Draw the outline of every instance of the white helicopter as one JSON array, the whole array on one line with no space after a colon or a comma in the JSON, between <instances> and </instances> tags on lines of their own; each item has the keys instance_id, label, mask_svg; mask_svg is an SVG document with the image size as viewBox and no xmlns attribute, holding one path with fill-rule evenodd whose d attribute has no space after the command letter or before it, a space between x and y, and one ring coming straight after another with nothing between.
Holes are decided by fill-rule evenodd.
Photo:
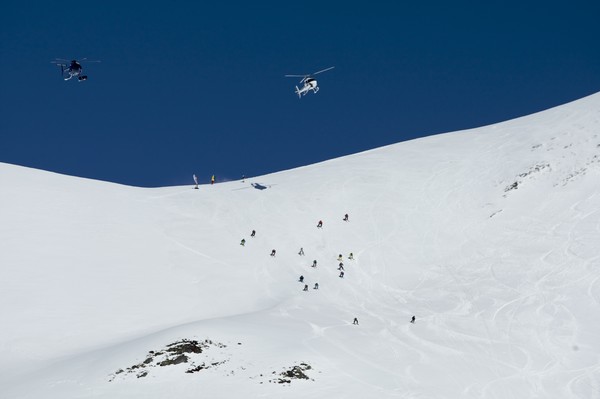
<instances>
[{"instance_id":1,"label":"white helicopter","mask_svg":"<svg viewBox=\"0 0 600 399\"><path fill-rule=\"evenodd\" d=\"M315 93L319 92L319 88L317 85L317 80L312 77L317 74L330 70L334 68L334 66L327 68L311 74L303 75L285 75L285 77L302 77L300 83L304 84L302 88L298 88L298 86L295 86L296 89L295 92L300 99L304 95L305 95L311 90Z\"/></svg>"}]
</instances>

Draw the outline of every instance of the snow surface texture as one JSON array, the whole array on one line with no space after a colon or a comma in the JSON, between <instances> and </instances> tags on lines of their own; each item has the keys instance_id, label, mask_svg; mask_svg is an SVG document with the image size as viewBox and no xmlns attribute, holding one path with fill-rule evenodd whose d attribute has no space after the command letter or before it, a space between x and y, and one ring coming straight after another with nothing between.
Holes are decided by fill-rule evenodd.
<instances>
[{"instance_id":1,"label":"snow surface texture","mask_svg":"<svg viewBox=\"0 0 600 399\"><path fill-rule=\"evenodd\" d=\"M411 141L280 173L214 185L141 189L0 164L0 396L4 398L517 398L600 398L600 94L556 108L504 123ZM343 254L344 278L339 278L337 255Z\"/></svg>"}]
</instances>

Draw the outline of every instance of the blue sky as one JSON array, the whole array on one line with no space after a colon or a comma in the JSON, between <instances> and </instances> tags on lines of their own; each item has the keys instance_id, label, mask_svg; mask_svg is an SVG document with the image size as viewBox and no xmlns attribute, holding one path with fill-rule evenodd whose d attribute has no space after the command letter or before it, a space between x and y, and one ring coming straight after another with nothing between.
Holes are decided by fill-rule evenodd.
<instances>
[{"instance_id":1,"label":"blue sky","mask_svg":"<svg viewBox=\"0 0 600 399\"><path fill-rule=\"evenodd\" d=\"M219 181L276 172L419 137L489 124L539 111L600 91L599 1L531 3L396 2L385 6L372 2L152 2L77 2L5 1L0 6L0 161L90 178L146 187L190 184L193 172L206 184L214 173ZM88 82L62 81L57 67L49 63L54 57L100 59L103 63L83 65ZM331 66L335 69L318 76L320 91L299 100L293 92L296 81L283 75L308 73Z\"/></svg>"}]
</instances>

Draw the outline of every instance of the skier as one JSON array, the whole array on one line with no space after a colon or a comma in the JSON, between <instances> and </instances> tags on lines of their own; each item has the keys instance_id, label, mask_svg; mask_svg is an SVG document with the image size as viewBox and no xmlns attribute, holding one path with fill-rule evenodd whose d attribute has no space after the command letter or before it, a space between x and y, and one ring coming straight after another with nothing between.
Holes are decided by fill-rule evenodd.
<instances>
[{"instance_id":1,"label":"skier","mask_svg":"<svg viewBox=\"0 0 600 399\"><path fill-rule=\"evenodd\" d=\"M305 284L303 291L308 291L308 286L309 285Z\"/></svg>"},{"instance_id":2,"label":"skier","mask_svg":"<svg viewBox=\"0 0 600 399\"><path fill-rule=\"evenodd\" d=\"M304 277L302 274L299 278L299 282L302 282L300 283L304 282Z\"/></svg>"},{"instance_id":3,"label":"skier","mask_svg":"<svg viewBox=\"0 0 600 399\"><path fill-rule=\"evenodd\" d=\"M195 183L195 185L194 189L198 189L198 180L196 175L194 173L193 175L193 179Z\"/></svg>"},{"instance_id":4,"label":"skier","mask_svg":"<svg viewBox=\"0 0 600 399\"><path fill-rule=\"evenodd\" d=\"M317 260L314 260L312 266L314 268L318 267L317 266Z\"/></svg>"},{"instance_id":5,"label":"skier","mask_svg":"<svg viewBox=\"0 0 600 399\"><path fill-rule=\"evenodd\" d=\"M343 221L349 221L349 217L348 214L345 214Z\"/></svg>"},{"instance_id":6,"label":"skier","mask_svg":"<svg viewBox=\"0 0 600 399\"><path fill-rule=\"evenodd\" d=\"M317 283L316 282L313 288L313 289L317 290L319 288L319 284Z\"/></svg>"},{"instance_id":7,"label":"skier","mask_svg":"<svg viewBox=\"0 0 600 399\"><path fill-rule=\"evenodd\" d=\"M343 263L340 262L338 268L338 270L344 270Z\"/></svg>"},{"instance_id":8,"label":"skier","mask_svg":"<svg viewBox=\"0 0 600 399\"><path fill-rule=\"evenodd\" d=\"M354 259L353 254L352 252L351 252L348 257L348 259L353 260Z\"/></svg>"},{"instance_id":9,"label":"skier","mask_svg":"<svg viewBox=\"0 0 600 399\"><path fill-rule=\"evenodd\" d=\"M245 239L242 239L240 243L241 246L245 246Z\"/></svg>"},{"instance_id":10,"label":"skier","mask_svg":"<svg viewBox=\"0 0 600 399\"><path fill-rule=\"evenodd\" d=\"M302 247L301 246L299 253L297 253L301 256L304 256L304 252Z\"/></svg>"},{"instance_id":11,"label":"skier","mask_svg":"<svg viewBox=\"0 0 600 399\"><path fill-rule=\"evenodd\" d=\"M353 325L358 325L359 323L358 324L358 319L355 317L353 321Z\"/></svg>"},{"instance_id":12,"label":"skier","mask_svg":"<svg viewBox=\"0 0 600 399\"><path fill-rule=\"evenodd\" d=\"M252 230L251 235L251 237L254 237L255 235L255 230Z\"/></svg>"},{"instance_id":13,"label":"skier","mask_svg":"<svg viewBox=\"0 0 600 399\"><path fill-rule=\"evenodd\" d=\"M274 257L276 255L276 251L277 250L273 249L270 255L270 256Z\"/></svg>"},{"instance_id":14,"label":"skier","mask_svg":"<svg viewBox=\"0 0 600 399\"><path fill-rule=\"evenodd\" d=\"M413 314L411 321L410 322L410 323L415 324L416 318Z\"/></svg>"},{"instance_id":15,"label":"skier","mask_svg":"<svg viewBox=\"0 0 600 399\"><path fill-rule=\"evenodd\" d=\"M339 277L342 278L344 277L344 271L341 271Z\"/></svg>"},{"instance_id":16,"label":"skier","mask_svg":"<svg viewBox=\"0 0 600 399\"><path fill-rule=\"evenodd\" d=\"M318 228L322 228L323 223L322 220L319 220L318 224L317 225Z\"/></svg>"},{"instance_id":17,"label":"skier","mask_svg":"<svg viewBox=\"0 0 600 399\"><path fill-rule=\"evenodd\" d=\"M213 185L215 181L215 177L216 176L212 175L211 180L211 185Z\"/></svg>"},{"instance_id":18,"label":"skier","mask_svg":"<svg viewBox=\"0 0 600 399\"><path fill-rule=\"evenodd\" d=\"M339 254L337 261L338 259L338 261L342 261L343 257L342 254Z\"/></svg>"}]
</instances>

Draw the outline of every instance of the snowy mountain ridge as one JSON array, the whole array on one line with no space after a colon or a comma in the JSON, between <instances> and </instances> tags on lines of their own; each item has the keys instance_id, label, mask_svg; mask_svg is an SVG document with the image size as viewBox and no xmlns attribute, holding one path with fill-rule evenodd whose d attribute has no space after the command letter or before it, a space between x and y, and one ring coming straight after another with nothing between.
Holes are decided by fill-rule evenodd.
<instances>
[{"instance_id":1,"label":"snowy mountain ridge","mask_svg":"<svg viewBox=\"0 0 600 399\"><path fill-rule=\"evenodd\" d=\"M600 397L600 320L600 193L600 94L596 94L550 110L503 123L401 143L313 165L240 181L208 185L143 189L61 175L0 163L0 183L6 195L0 196L0 313L4 327L0 333L0 390L6 398L223 397L465 398ZM338 255L343 254L344 278L340 278Z\"/></svg>"}]
</instances>

